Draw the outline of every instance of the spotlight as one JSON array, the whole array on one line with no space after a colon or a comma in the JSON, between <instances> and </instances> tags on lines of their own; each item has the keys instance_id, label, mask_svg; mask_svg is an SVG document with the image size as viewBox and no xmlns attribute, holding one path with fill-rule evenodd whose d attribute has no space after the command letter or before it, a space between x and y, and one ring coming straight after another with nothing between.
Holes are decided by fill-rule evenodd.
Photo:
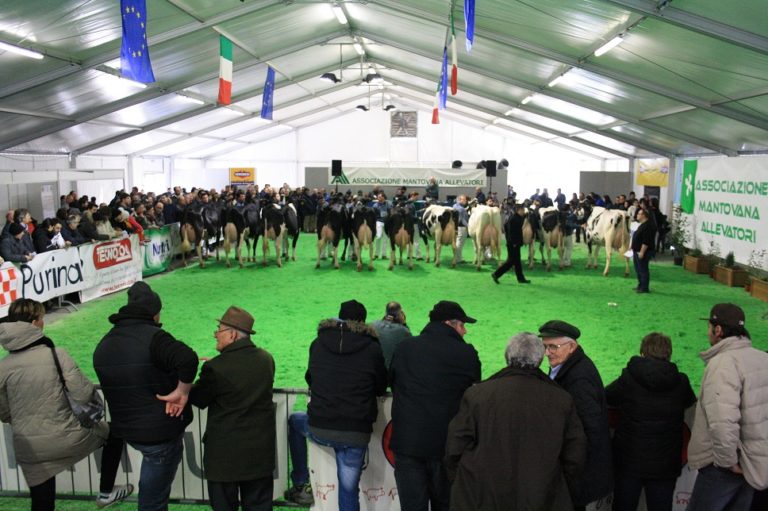
<instances>
[{"instance_id":1,"label":"spotlight","mask_svg":"<svg viewBox=\"0 0 768 511\"><path fill-rule=\"evenodd\" d=\"M355 108L361 111L365 112L369 111L369 108L367 106L363 105L357 105Z\"/></svg>"},{"instance_id":2,"label":"spotlight","mask_svg":"<svg viewBox=\"0 0 768 511\"><path fill-rule=\"evenodd\" d=\"M390 104L385 107L384 108L385 111L388 111L397 109L396 105Z\"/></svg>"},{"instance_id":3,"label":"spotlight","mask_svg":"<svg viewBox=\"0 0 768 511\"><path fill-rule=\"evenodd\" d=\"M335 74L336 73L326 72L320 78L320 79L333 83L337 83L341 82L341 78L340 80Z\"/></svg>"}]
</instances>

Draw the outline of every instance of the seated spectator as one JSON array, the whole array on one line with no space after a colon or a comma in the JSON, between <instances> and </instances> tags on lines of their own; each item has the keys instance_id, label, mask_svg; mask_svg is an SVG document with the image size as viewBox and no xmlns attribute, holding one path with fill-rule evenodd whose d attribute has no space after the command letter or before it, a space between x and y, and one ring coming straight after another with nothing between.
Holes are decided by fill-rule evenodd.
<instances>
[{"instance_id":1,"label":"seated spectator","mask_svg":"<svg viewBox=\"0 0 768 511\"><path fill-rule=\"evenodd\" d=\"M93 218L97 233L100 235L105 235L109 238L113 238L120 235L120 231L115 230L110 221L111 212L108 206L102 206L93 214Z\"/></svg>"},{"instance_id":2,"label":"seated spectator","mask_svg":"<svg viewBox=\"0 0 768 511\"><path fill-rule=\"evenodd\" d=\"M398 344L403 340L412 336L412 335L406 323L406 317L401 305L397 302L388 302L386 306L385 316L381 319L372 323L372 327L376 330L382 350L384 356L386 368L389 369L393 354Z\"/></svg>"},{"instance_id":3,"label":"seated spectator","mask_svg":"<svg viewBox=\"0 0 768 511\"><path fill-rule=\"evenodd\" d=\"M640 348L640 356L633 356L619 378L606 387L606 396L609 406L617 407L620 413L618 426L613 439L614 467L616 473L613 506L614 511L637 509L641 492L645 490L645 499L649 510L672 511L676 480L680 476L683 445L684 411L697 401L687 376L671 362L672 346L670 338L662 334L654 332L644 336Z\"/></svg>"},{"instance_id":4,"label":"seated spectator","mask_svg":"<svg viewBox=\"0 0 768 511\"><path fill-rule=\"evenodd\" d=\"M27 262L33 259L34 255L34 248L31 249L25 241L24 236L30 237L19 223L11 223L8 231L8 235L0 240L0 255L5 261L18 262Z\"/></svg>"},{"instance_id":5,"label":"seated spectator","mask_svg":"<svg viewBox=\"0 0 768 511\"><path fill-rule=\"evenodd\" d=\"M163 227L166 223L164 215L165 204L161 201L157 201L152 209L152 213L153 213L151 225L155 227Z\"/></svg>"},{"instance_id":6,"label":"seated spectator","mask_svg":"<svg viewBox=\"0 0 768 511\"><path fill-rule=\"evenodd\" d=\"M146 216L146 206L142 203L133 203L133 217L137 223L141 226L142 230L149 228L149 222Z\"/></svg>"},{"instance_id":7,"label":"seated spectator","mask_svg":"<svg viewBox=\"0 0 768 511\"><path fill-rule=\"evenodd\" d=\"M9 210L6 214L6 223L4 226L0 235L0 238L5 238L8 234L8 230L10 226L14 221L15 214L15 210Z\"/></svg>"},{"instance_id":8,"label":"seated spectator","mask_svg":"<svg viewBox=\"0 0 768 511\"><path fill-rule=\"evenodd\" d=\"M109 235L99 233L96 226L92 220L88 219L88 215L83 215L78 226L78 230L85 240L90 240L94 241L101 240L106 240L111 239ZM93 217L91 214L91 218Z\"/></svg>"},{"instance_id":9,"label":"seated spectator","mask_svg":"<svg viewBox=\"0 0 768 511\"><path fill-rule=\"evenodd\" d=\"M71 246L77 246L90 241L84 237L78 229L81 219L79 215L70 214L67 218L66 224L62 228L61 233L64 240L69 242Z\"/></svg>"},{"instance_id":10,"label":"seated spectator","mask_svg":"<svg viewBox=\"0 0 768 511\"><path fill-rule=\"evenodd\" d=\"M40 253L64 247L66 243L60 235L61 225L60 221L57 219L45 219L38 227L32 236L35 249L35 252ZM54 225L58 227L54 232ZM61 246L58 243L60 240ZM53 240L55 236L57 239Z\"/></svg>"},{"instance_id":11,"label":"seated spectator","mask_svg":"<svg viewBox=\"0 0 768 511\"><path fill-rule=\"evenodd\" d=\"M35 222L32 218L31 215L27 209L21 208L22 209L17 209L14 215L14 221L24 227L25 231L31 236L35 229Z\"/></svg>"},{"instance_id":12,"label":"seated spectator","mask_svg":"<svg viewBox=\"0 0 768 511\"><path fill-rule=\"evenodd\" d=\"M539 368L544 357L544 347L540 338L526 331L511 338L504 353L508 366L486 380L465 390L458 412L449 424L446 449L446 467L448 478L452 481L450 509L460 511L553 510L564 511L573 509L569 489L586 460L587 440L571 395L549 379Z\"/></svg>"}]
</instances>

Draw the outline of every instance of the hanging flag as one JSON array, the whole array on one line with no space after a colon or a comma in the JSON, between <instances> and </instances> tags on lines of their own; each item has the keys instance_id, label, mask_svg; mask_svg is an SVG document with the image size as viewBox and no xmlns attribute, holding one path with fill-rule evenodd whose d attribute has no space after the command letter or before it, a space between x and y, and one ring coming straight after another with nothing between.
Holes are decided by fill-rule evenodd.
<instances>
[{"instance_id":1,"label":"hanging flag","mask_svg":"<svg viewBox=\"0 0 768 511\"><path fill-rule=\"evenodd\" d=\"M448 75L447 56L447 47L444 46L443 57L442 62L440 83L439 86L439 106L440 110L444 110L447 105Z\"/></svg>"},{"instance_id":2,"label":"hanging flag","mask_svg":"<svg viewBox=\"0 0 768 511\"><path fill-rule=\"evenodd\" d=\"M439 124L439 87L438 85L438 89L435 94L435 98L433 103L432 124Z\"/></svg>"},{"instance_id":3,"label":"hanging flag","mask_svg":"<svg viewBox=\"0 0 768 511\"><path fill-rule=\"evenodd\" d=\"M146 25L147 21L145 0L121 0L122 34L121 53L121 76L131 80L143 83L150 83L155 81L151 64L146 33Z\"/></svg>"},{"instance_id":4,"label":"hanging flag","mask_svg":"<svg viewBox=\"0 0 768 511\"><path fill-rule=\"evenodd\" d=\"M454 19L453 10L451 12L451 40L452 62L451 78L450 80L451 94L456 96L458 89L458 61L456 45L456 40Z\"/></svg>"},{"instance_id":5,"label":"hanging flag","mask_svg":"<svg viewBox=\"0 0 768 511\"><path fill-rule=\"evenodd\" d=\"M260 117L268 120L272 120L273 108L273 99L274 89L275 73L273 68L269 65L263 92L263 97L262 108Z\"/></svg>"},{"instance_id":6,"label":"hanging flag","mask_svg":"<svg viewBox=\"0 0 768 511\"><path fill-rule=\"evenodd\" d=\"M218 103L225 105L231 105L232 82L233 70L233 59L232 42L222 34L220 37L220 65L219 84Z\"/></svg>"},{"instance_id":7,"label":"hanging flag","mask_svg":"<svg viewBox=\"0 0 768 511\"><path fill-rule=\"evenodd\" d=\"M474 40L475 14L475 0L464 0L464 12L466 31L466 44L467 52L471 52L472 47Z\"/></svg>"},{"instance_id":8,"label":"hanging flag","mask_svg":"<svg viewBox=\"0 0 768 511\"><path fill-rule=\"evenodd\" d=\"M680 206L683 212L690 214L694 213L695 201L695 185L697 166L697 160L684 160L683 167L683 173L680 197Z\"/></svg>"}]
</instances>

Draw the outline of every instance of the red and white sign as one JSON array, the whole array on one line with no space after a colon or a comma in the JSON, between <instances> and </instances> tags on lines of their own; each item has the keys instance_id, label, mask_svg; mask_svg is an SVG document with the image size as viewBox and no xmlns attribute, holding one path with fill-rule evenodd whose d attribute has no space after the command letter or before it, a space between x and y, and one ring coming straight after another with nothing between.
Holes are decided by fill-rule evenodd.
<instances>
[{"instance_id":1,"label":"red and white sign","mask_svg":"<svg viewBox=\"0 0 768 511\"><path fill-rule=\"evenodd\" d=\"M4 262L0 268L0 317L3 317L7 315L7 309L12 302L18 298L18 284L17 280L18 276L18 270L11 262Z\"/></svg>"},{"instance_id":2,"label":"red and white sign","mask_svg":"<svg viewBox=\"0 0 768 511\"><path fill-rule=\"evenodd\" d=\"M117 241L99 244L94 247L93 254L93 262L96 269L100 270L131 261L133 257L131 246L131 239L125 238Z\"/></svg>"},{"instance_id":3,"label":"red and white sign","mask_svg":"<svg viewBox=\"0 0 768 511\"><path fill-rule=\"evenodd\" d=\"M80 245L80 257L83 262L83 273L86 285L81 292L81 301L86 302L94 299L129 287L137 281L142 279L143 260L141 254L138 236L132 235L128 238L96 244Z\"/></svg>"}]
</instances>

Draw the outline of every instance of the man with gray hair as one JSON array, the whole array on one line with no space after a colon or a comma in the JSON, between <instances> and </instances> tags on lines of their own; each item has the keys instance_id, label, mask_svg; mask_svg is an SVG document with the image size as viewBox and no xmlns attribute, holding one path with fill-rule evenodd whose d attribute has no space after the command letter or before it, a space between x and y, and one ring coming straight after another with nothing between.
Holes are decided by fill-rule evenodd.
<instances>
[{"instance_id":1,"label":"man with gray hair","mask_svg":"<svg viewBox=\"0 0 768 511\"><path fill-rule=\"evenodd\" d=\"M531 509L573 510L570 491L574 479L586 460L587 441L572 397L538 368L545 354L541 339L532 333L524 332L511 338L504 354L508 366L486 380L471 387L465 392L458 412L449 425L446 450L446 468L452 484L450 503L452 511Z\"/></svg>"}]
</instances>

